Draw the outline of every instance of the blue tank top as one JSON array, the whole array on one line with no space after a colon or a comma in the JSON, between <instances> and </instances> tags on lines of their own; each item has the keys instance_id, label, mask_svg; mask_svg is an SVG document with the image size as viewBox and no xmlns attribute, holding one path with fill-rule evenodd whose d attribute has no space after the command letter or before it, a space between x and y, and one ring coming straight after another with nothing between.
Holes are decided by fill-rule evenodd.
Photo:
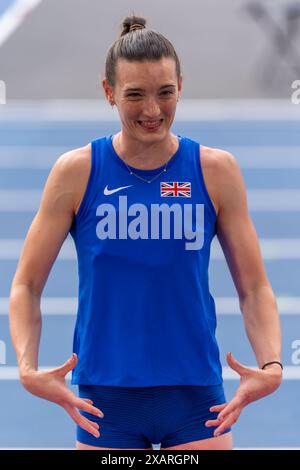
<instances>
[{"instance_id":1,"label":"blue tank top","mask_svg":"<svg viewBox=\"0 0 300 470\"><path fill-rule=\"evenodd\" d=\"M72 373L72 384L103 385L131 387L145 387L167 385L213 385L222 383L222 372L215 333L216 325L215 302L209 290L208 270L211 242L216 232L216 213L206 188L201 168L199 143L189 138L178 135L179 148L169 161L166 171L156 178L150 184L131 174L123 161L115 151L112 142L114 136L110 135L91 141L91 170L85 193L70 230L77 251L79 282L78 309L72 349L78 356L78 362ZM157 169L143 170L130 167L137 175L149 180L162 171L163 166Z\"/></svg>"}]
</instances>

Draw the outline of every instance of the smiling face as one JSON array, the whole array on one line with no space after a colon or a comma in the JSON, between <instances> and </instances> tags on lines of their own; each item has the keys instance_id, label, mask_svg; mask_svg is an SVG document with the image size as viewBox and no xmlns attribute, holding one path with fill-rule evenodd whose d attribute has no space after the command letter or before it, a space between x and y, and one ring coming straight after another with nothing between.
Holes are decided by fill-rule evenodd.
<instances>
[{"instance_id":1,"label":"smiling face","mask_svg":"<svg viewBox=\"0 0 300 470\"><path fill-rule=\"evenodd\" d=\"M132 138L142 141L161 141L166 137L174 119L178 97L180 96L182 79L177 80L175 61L170 58L163 58L158 61L132 62L119 58L116 69L116 84L114 90L109 86L106 80L102 82L106 95L107 99L117 105L118 110L122 124L122 131ZM158 122L159 126L155 126Z\"/></svg>"}]
</instances>

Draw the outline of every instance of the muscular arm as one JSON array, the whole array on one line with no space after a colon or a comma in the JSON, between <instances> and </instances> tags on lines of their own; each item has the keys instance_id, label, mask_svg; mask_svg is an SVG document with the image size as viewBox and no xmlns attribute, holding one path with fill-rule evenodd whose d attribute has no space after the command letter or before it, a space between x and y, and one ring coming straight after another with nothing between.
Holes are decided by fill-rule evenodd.
<instances>
[{"instance_id":1,"label":"muscular arm","mask_svg":"<svg viewBox=\"0 0 300 470\"><path fill-rule=\"evenodd\" d=\"M38 369L38 353L42 323L40 305L41 295L52 266L67 235L72 224L75 210L78 204L78 186L82 180L82 167L83 160L86 156L87 148L74 150L63 155L57 160L48 177L43 193L39 209L33 221L27 234L14 278L11 286L9 310L10 330L13 344L16 352L21 380L29 371Z\"/></svg>"},{"instance_id":2,"label":"muscular arm","mask_svg":"<svg viewBox=\"0 0 300 470\"><path fill-rule=\"evenodd\" d=\"M248 213L246 190L239 167L234 157L228 152L218 151L222 152L219 156L216 168L216 176L218 183L218 194L219 210L217 220L217 236L220 242L236 288L238 293L240 307L243 315L246 332L257 359L258 366L260 367L267 362L281 359L281 340L280 323L275 296L267 277L265 270L258 240L253 223ZM279 367L275 365L274 370L278 368L278 372L281 372Z\"/></svg>"}]
</instances>

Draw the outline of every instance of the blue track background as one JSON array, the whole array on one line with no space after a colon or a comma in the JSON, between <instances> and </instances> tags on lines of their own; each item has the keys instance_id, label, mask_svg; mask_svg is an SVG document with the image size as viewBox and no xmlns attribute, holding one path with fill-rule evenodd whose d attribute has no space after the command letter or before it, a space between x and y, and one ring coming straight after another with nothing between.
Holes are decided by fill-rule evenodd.
<instances>
[{"instance_id":1,"label":"blue track background","mask_svg":"<svg viewBox=\"0 0 300 470\"><path fill-rule=\"evenodd\" d=\"M0 122L0 161L24 152L24 164L14 168L0 168L0 190L42 189L51 168L26 169L25 155L32 149L40 148L40 160L46 156L54 161L65 150L84 145L92 139L119 131L119 125L114 122L29 122ZM75 446L75 425L64 410L53 404L33 396L26 392L17 380L0 380L0 447L71 448ZM299 398L299 380L286 380L276 393L247 407L233 428L235 447L300 447L299 428L300 417ZM270 146L282 149L282 161L292 147L300 147L300 125L295 121L233 121L191 122L176 122L171 131L196 139L204 145L229 149L234 146L250 149L251 145L264 147L268 153ZM44 315L39 360L40 366L62 364L72 353L72 338L76 315ZM230 350L239 361L249 364L255 364L255 359L246 336L241 315L219 315L217 335L224 364L226 352ZM259 238L296 238L300 232L299 211L277 212L259 211L251 214ZM300 189L300 169L261 169L241 169L247 189ZM276 295L298 297L300 269L297 259L265 260L267 272ZM42 295L49 297L73 297L77 295L77 268L75 260L56 260ZM0 239L24 239L35 212L6 212L0 212ZM212 294L217 297L236 296L236 292L225 260L212 260L210 267L210 286ZM282 315L283 351L283 362L291 366L292 342L300 337L300 327L299 315ZM10 286L18 260L0 259L0 297L8 297ZM17 366L16 357L10 340L7 315L0 315L0 339L6 343L7 366ZM232 398L238 385L236 380L225 380L225 391L228 399ZM236 154L236 158L241 161L240 155ZM272 162L272 152L268 156Z\"/></svg>"}]
</instances>

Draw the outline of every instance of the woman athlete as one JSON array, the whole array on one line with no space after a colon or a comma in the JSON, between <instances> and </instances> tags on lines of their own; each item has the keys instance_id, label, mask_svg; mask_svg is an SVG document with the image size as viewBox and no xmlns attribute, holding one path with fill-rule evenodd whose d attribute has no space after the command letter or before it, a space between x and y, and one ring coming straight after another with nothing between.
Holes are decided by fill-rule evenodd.
<instances>
[{"instance_id":1,"label":"woman athlete","mask_svg":"<svg viewBox=\"0 0 300 470\"><path fill-rule=\"evenodd\" d=\"M275 297L266 275L255 230L248 212L245 187L236 159L224 150L206 147L187 137L170 132L182 88L180 62L172 44L162 35L147 28L145 18L132 15L124 19L122 33L109 50L102 84L109 104L117 106L122 128L116 135L104 136L59 157L49 174L38 211L28 232L11 289L10 302L10 327L19 367L21 384L31 393L62 406L77 425L76 449L151 449L151 444L161 443L161 449L233 449L231 427L236 422L245 406L275 391L282 381L280 322ZM79 277L79 298L72 357L64 364L52 370L38 370L38 352L41 329L40 298L51 268L68 233L73 237L77 253ZM240 375L240 383L233 399L227 403L224 394L219 351L215 336L216 320L215 304L208 287L208 268L211 242L215 233L220 241L236 287L247 334L257 360L257 369L249 368L227 354L228 365ZM78 397L67 387L65 377L71 371L73 384L78 385Z\"/></svg>"}]
</instances>

